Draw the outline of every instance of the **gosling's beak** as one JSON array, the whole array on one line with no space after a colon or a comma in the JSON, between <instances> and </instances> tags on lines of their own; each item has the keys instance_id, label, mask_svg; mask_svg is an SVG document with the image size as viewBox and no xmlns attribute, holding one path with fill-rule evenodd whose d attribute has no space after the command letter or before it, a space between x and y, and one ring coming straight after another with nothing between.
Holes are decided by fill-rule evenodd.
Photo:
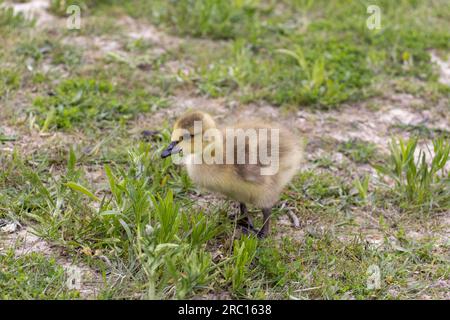
<instances>
[{"instance_id":1,"label":"gosling's beak","mask_svg":"<svg viewBox=\"0 0 450 320\"><path fill-rule=\"evenodd\" d=\"M169 145L161 154L161 158L165 158L168 157L173 154L179 153L181 150L181 148L179 147L177 147L178 141L174 141L169 144Z\"/></svg>"}]
</instances>

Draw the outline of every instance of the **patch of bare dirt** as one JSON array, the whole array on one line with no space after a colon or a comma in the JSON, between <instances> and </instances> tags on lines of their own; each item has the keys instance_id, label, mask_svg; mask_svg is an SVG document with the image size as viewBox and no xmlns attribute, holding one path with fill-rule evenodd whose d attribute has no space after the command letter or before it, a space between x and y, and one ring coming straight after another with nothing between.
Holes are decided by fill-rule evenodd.
<instances>
[{"instance_id":1,"label":"patch of bare dirt","mask_svg":"<svg viewBox=\"0 0 450 320\"><path fill-rule=\"evenodd\" d=\"M124 17L119 20L119 24L123 26L126 31L127 29L127 34L130 38L135 39L142 39L147 40L151 42L162 49L173 49L179 47L185 40L168 34L159 30L152 25L133 19L130 17Z\"/></svg>"},{"instance_id":2,"label":"patch of bare dirt","mask_svg":"<svg viewBox=\"0 0 450 320\"><path fill-rule=\"evenodd\" d=\"M33 130L21 129L2 124L0 128L5 135L16 138L12 141L7 141L0 145L0 151L5 152L12 153L16 147L21 153L21 154L26 156L45 149L48 154L59 154L55 151L62 150L67 151L69 147L74 145L83 140L83 138L80 133L67 134L60 132L43 133Z\"/></svg>"},{"instance_id":3,"label":"patch of bare dirt","mask_svg":"<svg viewBox=\"0 0 450 320\"><path fill-rule=\"evenodd\" d=\"M105 36L87 36L79 35L75 36L67 37L62 40L63 43L69 45L73 45L80 49L83 53L83 59L84 63L88 65L93 63L104 58L109 54L117 54L125 57L126 55L122 47L122 44L117 40L113 38Z\"/></svg>"},{"instance_id":4,"label":"patch of bare dirt","mask_svg":"<svg viewBox=\"0 0 450 320\"><path fill-rule=\"evenodd\" d=\"M26 18L31 19L36 19L38 26L50 25L54 25L57 19L47 11L51 2L47 0L29 0L31 1L21 3L8 1L3 4L4 6L13 8L15 12L22 13Z\"/></svg>"},{"instance_id":5,"label":"patch of bare dirt","mask_svg":"<svg viewBox=\"0 0 450 320\"><path fill-rule=\"evenodd\" d=\"M408 95L393 96L389 101L382 101L382 105L379 110L375 111L370 110L365 104L347 106L340 109L326 112L314 113L302 110L297 113L297 125L304 134L314 137L322 137L327 136L339 141L345 141L357 138L378 145L382 150L386 150L392 134L391 128L395 126L410 125L417 126L424 125L432 129L443 129L447 130L450 128L448 115L443 117L430 109L424 110L419 110L410 107L413 97Z\"/></svg>"},{"instance_id":6,"label":"patch of bare dirt","mask_svg":"<svg viewBox=\"0 0 450 320\"><path fill-rule=\"evenodd\" d=\"M160 130L165 124L170 125L181 115L185 112L191 109L200 110L210 113L216 117L220 117L227 113L228 108L226 100L224 98L214 99L210 99L206 97L196 95L183 92L169 99L169 106L150 114L141 114L131 123L132 132L140 132L145 129L152 130Z\"/></svg>"},{"instance_id":7,"label":"patch of bare dirt","mask_svg":"<svg viewBox=\"0 0 450 320\"><path fill-rule=\"evenodd\" d=\"M445 61L440 58L435 52L431 52L431 61L435 63L438 66L440 75L439 81L443 84L450 86L450 60Z\"/></svg>"},{"instance_id":8,"label":"patch of bare dirt","mask_svg":"<svg viewBox=\"0 0 450 320\"><path fill-rule=\"evenodd\" d=\"M169 50L176 49L183 43L184 39L169 35L159 30L150 24L135 20L127 16L118 18L117 23L121 30L120 35L116 34L96 36L79 35L64 38L63 43L74 45L83 50L84 62L88 64L107 57L111 59L119 60L130 65L139 65L139 59L157 58L165 53ZM127 41L141 39L149 44L150 48L145 53L145 57L137 57L124 49ZM175 73L183 66L179 62L171 61L170 69L171 73Z\"/></svg>"}]
</instances>

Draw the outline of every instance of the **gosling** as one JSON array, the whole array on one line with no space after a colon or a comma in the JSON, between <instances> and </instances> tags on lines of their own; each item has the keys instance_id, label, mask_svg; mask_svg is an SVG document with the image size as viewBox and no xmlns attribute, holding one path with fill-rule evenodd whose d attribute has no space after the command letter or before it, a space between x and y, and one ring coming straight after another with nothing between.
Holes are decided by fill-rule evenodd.
<instances>
[{"instance_id":1,"label":"gosling","mask_svg":"<svg viewBox=\"0 0 450 320\"><path fill-rule=\"evenodd\" d=\"M180 117L175 123L171 137L171 143L161 154L162 159L177 154L178 163L186 165L188 174L194 184L204 189L222 194L240 203L240 213L246 218L247 226L243 228L245 232L252 231L256 233L258 237L263 238L270 233L270 219L272 208L279 199L280 195L284 188L298 171L302 157L302 150L298 139L286 129L276 125L256 121L239 123L220 130L216 128L216 123L209 114L198 111L191 111ZM254 228L246 206L252 205L261 209L263 214L263 226L259 231Z\"/></svg>"}]
</instances>

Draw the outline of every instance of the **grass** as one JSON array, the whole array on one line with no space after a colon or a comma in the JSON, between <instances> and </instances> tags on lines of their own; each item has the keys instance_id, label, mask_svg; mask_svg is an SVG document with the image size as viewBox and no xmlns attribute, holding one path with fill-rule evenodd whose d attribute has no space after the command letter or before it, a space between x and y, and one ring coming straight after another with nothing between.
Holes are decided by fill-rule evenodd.
<instances>
[{"instance_id":1,"label":"grass","mask_svg":"<svg viewBox=\"0 0 450 320\"><path fill-rule=\"evenodd\" d=\"M243 101L265 100L278 105L310 105L327 108L336 106L345 101L352 101L372 95L374 90L374 82L382 81L388 76L413 76L422 79L437 79L430 65L429 47L448 49L449 34L443 28L429 29L428 17L437 22L443 19L441 8L448 5L438 1L430 6L423 1L412 5L407 1L394 6L386 1L380 1L379 5L383 8L383 20L385 24L381 31L373 32L365 28L364 3L355 1L344 6L335 1L296 2L287 1L282 4L292 9L280 14L276 3L259 1L242 2L206 1L180 1L175 3L167 2L156 2L155 19L182 35L187 32L193 36L216 38L232 38L232 45L218 57L215 51L205 57L204 52L197 71L191 79L204 92L212 96L223 96L237 91ZM414 26L402 12L413 7ZM305 16L311 16L315 19L303 21L293 14L299 11ZM238 19L233 18L244 8L252 13ZM186 25L186 17L190 17L189 22L196 26ZM196 10L196 3L202 3L200 10ZM232 32L230 25L242 32ZM224 34L225 25L228 32Z\"/></svg>"},{"instance_id":2,"label":"grass","mask_svg":"<svg viewBox=\"0 0 450 320\"><path fill-rule=\"evenodd\" d=\"M31 21L26 19L23 14L14 12L14 10L10 8L0 8L0 29L2 32L5 31L10 31L16 29L14 28L29 27L34 25L34 21ZM1 5L3 2L3 0L0 3Z\"/></svg>"},{"instance_id":3,"label":"grass","mask_svg":"<svg viewBox=\"0 0 450 320\"><path fill-rule=\"evenodd\" d=\"M445 211L449 209L450 199L450 191L448 187L449 171L445 169L449 160L450 148L448 141L441 137L433 140L433 155L428 163L425 151L421 150L417 153L418 138L412 138L407 141L400 140L391 142L390 147L391 154L387 166L376 166L380 173L394 180L395 184L394 192L398 194L398 200L402 207L408 207L427 212L438 211Z\"/></svg>"},{"instance_id":4,"label":"grass","mask_svg":"<svg viewBox=\"0 0 450 320\"><path fill-rule=\"evenodd\" d=\"M233 248L233 254L231 258L232 259L229 264L225 270L225 279L231 282L231 289L237 293L241 293L245 287L246 282L251 282L249 281L250 271L250 266L256 255L257 244L257 239L253 238L245 238L241 241L235 241Z\"/></svg>"},{"instance_id":5,"label":"grass","mask_svg":"<svg viewBox=\"0 0 450 320\"><path fill-rule=\"evenodd\" d=\"M199 88L206 93L214 97L230 93L237 88L242 89L246 101L264 99L277 105L296 104L318 104L324 107L333 106L348 99L350 95L356 94L355 89L361 88L368 78L364 76L368 71L361 69L347 70L345 75L337 70L335 66L353 64L355 60L363 59L362 53L337 45L327 44L328 48L334 47L326 54L313 53L315 58L310 57L306 58L301 47L272 49L266 53L254 54L251 47L243 41L236 41L232 53L225 53L228 59L202 66L194 77L199 77ZM343 82L347 87L341 86Z\"/></svg>"},{"instance_id":6,"label":"grass","mask_svg":"<svg viewBox=\"0 0 450 320\"><path fill-rule=\"evenodd\" d=\"M408 274L419 271L426 278L434 269L436 261L432 262L434 256L426 244L416 247L412 243L408 245L404 252L395 251L387 242L384 250L369 247L357 236L349 242L343 242L328 232L320 237L309 235L300 243L287 238L279 248L280 254L275 254L269 249L262 253L263 257L260 262L264 271L272 277L275 287L294 299L313 299L317 298L336 299L370 299L377 298L392 299L407 298L408 296L393 289L405 286L408 281ZM382 271L382 286L377 290L367 289L367 272L371 265L377 265ZM445 268L438 271L438 278L444 277L449 272ZM271 263L274 259L281 260L278 264ZM302 254L302 259L295 259L298 254ZM418 287L412 290L419 291L423 288ZM416 262L413 265L407 262L412 260Z\"/></svg>"},{"instance_id":7,"label":"grass","mask_svg":"<svg viewBox=\"0 0 450 320\"><path fill-rule=\"evenodd\" d=\"M69 290L66 285L67 277L63 268L56 263L54 259L49 260L41 254L31 253L20 257L16 257L12 248L4 253L0 254L0 277L1 281L0 288L0 296L2 300L17 299L43 299L47 300L62 299L73 299L79 297L79 293L75 290Z\"/></svg>"},{"instance_id":8,"label":"grass","mask_svg":"<svg viewBox=\"0 0 450 320\"><path fill-rule=\"evenodd\" d=\"M399 129L403 131L407 131L415 136L426 139L434 139L440 137L447 138L447 140L450 136L450 132L440 129L431 129L424 125L397 125L392 128L395 129Z\"/></svg>"},{"instance_id":9,"label":"grass","mask_svg":"<svg viewBox=\"0 0 450 320\"><path fill-rule=\"evenodd\" d=\"M56 92L53 98L51 95L48 99L39 98L34 101L34 105L38 114L46 114L43 130L45 130L55 121L56 126L62 128L67 127L71 127L73 123L81 122L87 117L102 121L102 117L106 118L116 110L120 110L122 106L119 102L111 101L107 96L112 90L112 85L107 82L98 82L92 79L88 80L68 80L56 88ZM103 103L107 100L107 104Z\"/></svg>"},{"instance_id":10,"label":"grass","mask_svg":"<svg viewBox=\"0 0 450 320\"><path fill-rule=\"evenodd\" d=\"M180 299L203 298L277 299L379 299L446 298L445 282L449 275L444 219L449 209L448 130L426 122L418 124L393 124L388 130L397 136L386 146L360 138L339 142L332 137L335 127L329 127L327 109L345 109L349 103L363 108L368 97L380 109L390 107L390 96L408 94L421 102L411 107L411 113L422 111L445 122L449 88L438 82L437 70L430 62L431 49L445 56L449 44L447 2L439 1L376 2L382 9L382 30L372 32L365 27L367 15L364 1L223 1L219 0L147 1L79 1L83 11L82 31L48 29L9 10L0 9L0 33L6 45L0 49L0 101L5 112L0 115L0 219L19 222L44 240L63 249L65 255L86 265L106 281L97 299ZM239 108L264 106L280 115L280 121L288 117L312 142L307 149L304 169L293 180L274 209L273 232L266 241L243 235L227 216L237 211L231 201L223 201L195 188L185 170L158 156L170 139L171 118L191 103L191 96L196 107L220 104L231 118ZM67 272L60 264L57 253L22 255L0 248L0 298L79 299L80 293L66 288ZM49 11L60 23L65 15L67 1L52 1ZM373 290L367 286L368 276L374 265L381 270L380 288ZM300 229L291 228L287 212L299 217ZM249 208L258 226L262 221L255 208ZM342 164L334 160L335 151L346 156ZM144 31L154 27L159 31L150 36ZM418 134L419 138L403 139L399 137ZM142 137L142 130L157 132ZM431 152L420 152L427 143Z\"/></svg>"},{"instance_id":11,"label":"grass","mask_svg":"<svg viewBox=\"0 0 450 320\"><path fill-rule=\"evenodd\" d=\"M260 12L258 5L262 2L258 0L243 1L205 0L207 1L191 0L174 3L169 5L163 1L155 1L149 6L153 17L156 23L164 23L174 28L174 31L183 35L189 35L197 37L210 37L214 39L230 39L244 34L253 29L255 24L257 25Z\"/></svg>"},{"instance_id":12,"label":"grass","mask_svg":"<svg viewBox=\"0 0 450 320\"><path fill-rule=\"evenodd\" d=\"M79 255L101 270L108 267L97 256L103 253L108 255L109 263L117 267L126 279L123 285L110 288L111 296L124 297L137 292L144 298L187 298L208 292L211 287L226 289L235 297L266 298L270 297L323 298L366 297L393 298L388 288L405 285L409 268L427 270L443 258L439 254L409 242L410 248L399 252L386 237L387 252L367 248L362 239L356 238L348 244L331 233L307 229L307 236L300 240L284 238L281 248L268 242L259 243L256 238L243 238L234 241L229 253L219 260L212 258L216 251L225 249L223 242L233 231L232 222L220 214L220 208L208 215L194 207L190 198L184 196L193 192L190 185L180 188L182 179L178 170L174 171L169 162L156 161L163 142L152 147L144 143L129 152L129 168L125 170L119 166L104 165L105 185L96 191L84 178L74 151L69 152L64 174L58 179L51 178L43 162L37 169L17 158L3 161L2 183L9 190L0 204L12 203L11 208L19 218L33 220L40 236L63 246L73 254ZM358 201L344 182L331 175L306 172L298 179L287 194L289 202L302 201L302 208L333 222L338 229L347 225L345 216ZM365 287L367 267L375 263L380 265L384 271L383 279L391 279L380 291L374 292ZM427 191L434 196L442 196L442 191L434 188ZM448 272L444 269L435 276L442 277ZM443 148L442 142L436 141L436 148ZM442 155L433 162L442 164ZM21 176L12 176L19 169ZM302 192L296 191L297 186L303 188ZM303 257L299 260L295 258L298 253ZM176 198L171 190L178 190ZM408 269L397 268L406 264ZM268 283L271 291L262 283ZM399 194L408 194L399 189ZM442 208L429 207L438 211ZM432 170L433 174L440 165Z\"/></svg>"},{"instance_id":13,"label":"grass","mask_svg":"<svg viewBox=\"0 0 450 320\"><path fill-rule=\"evenodd\" d=\"M33 103L33 107L32 111L36 114L44 131L53 126L64 129L79 125L87 120L89 122L95 121L98 123L114 120L127 119L140 112L145 112L150 110L156 104L162 104L161 99L153 96L143 91L136 91L134 96L128 97L128 101L123 101L117 93L117 89L108 81L100 81L93 79L82 79L72 79L64 81L58 85L50 96L37 98Z\"/></svg>"},{"instance_id":14,"label":"grass","mask_svg":"<svg viewBox=\"0 0 450 320\"><path fill-rule=\"evenodd\" d=\"M347 156L353 161L357 163L368 163L375 158L376 154L376 145L372 143L368 143L357 139L353 139L345 142L341 144L337 149Z\"/></svg>"},{"instance_id":15,"label":"grass","mask_svg":"<svg viewBox=\"0 0 450 320\"><path fill-rule=\"evenodd\" d=\"M0 71L0 96L4 97L5 96L9 95L10 92L19 88L20 86L21 78L19 73L12 70L5 69Z\"/></svg>"}]
</instances>

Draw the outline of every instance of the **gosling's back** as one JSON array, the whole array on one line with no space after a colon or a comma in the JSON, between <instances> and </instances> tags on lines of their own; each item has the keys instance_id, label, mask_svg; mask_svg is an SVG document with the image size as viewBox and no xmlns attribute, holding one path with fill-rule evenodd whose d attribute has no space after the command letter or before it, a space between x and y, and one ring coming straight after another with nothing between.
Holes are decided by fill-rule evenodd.
<instances>
[{"instance_id":1,"label":"gosling's back","mask_svg":"<svg viewBox=\"0 0 450 320\"><path fill-rule=\"evenodd\" d=\"M222 164L194 164L193 161L188 161L187 166L188 173L195 184L210 191L217 192L243 203L250 204L262 208L270 208L278 201L280 194L298 170L302 157L302 150L298 138L285 129L278 126L261 122L239 123L229 128L246 130L255 128L258 135L256 151L249 144L248 138L240 148L236 137L234 141L234 158L232 164L227 164L225 157ZM273 165L268 165L266 159L261 159L260 149L267 144L267 151L270 158L277 160L277 170L273 171L273 174L267 175ZM272 154L272 147L277 141L272 141L272 133L274 129L279 129L278 146L275 150L275 154ZM237 161L238 150L245 154L245 163L240 165ZM226 127L222 131L223 138L222 150L226 150ZM248 164L251 157L257 158L256 164ZM209 148L215 148L210 144ZM223 153L224 158L226 152Z\"/></svg>"}]
</instances>

